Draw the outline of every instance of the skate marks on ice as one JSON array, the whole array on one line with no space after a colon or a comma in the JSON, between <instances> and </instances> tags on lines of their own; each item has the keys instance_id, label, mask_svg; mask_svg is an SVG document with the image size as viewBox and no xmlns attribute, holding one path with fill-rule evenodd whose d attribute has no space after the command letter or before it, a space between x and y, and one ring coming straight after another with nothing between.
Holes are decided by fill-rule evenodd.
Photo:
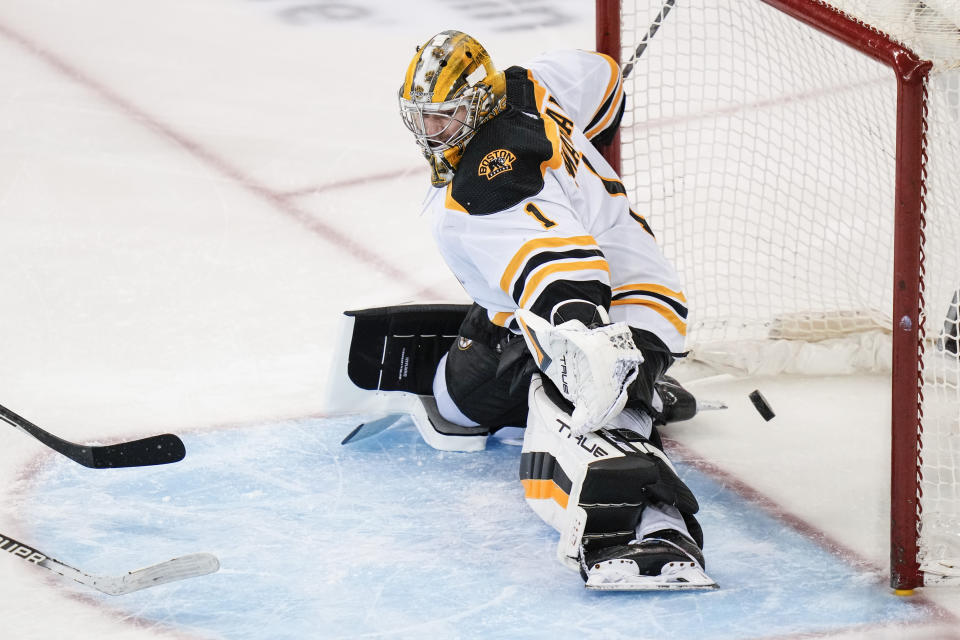
<instances>
[{"instance_id":1,"label":"skate marks on ice","mask_svg":"<svg viewBox=\"0 0 960 640\"><path fill-rule=\"evenodd\" d=\"M340 446L356 419L311 419L183 435L191 455L177 465L92 474L51 456L17 498L22 530L42 548L56 549L58 556L100 573L117 572L148 557L174 556L200 547L217 554L223 566L218 574L113 599L103 595L101 605L139 619L139 624L175 625L202 636L260 639L267 624L272 638L345 637L543 638L550 637L639 637L691 637L717 639L776 636L923 624L935 615L926 605L889 595L884 576L852 567L750 504L717 481L680 462L679 470L701 500L708 572L723 586L717 592L607 593L586 591L580 578L554 560L556 534L526 507L517 474L519 448L491 438L488 451L470 454L435 451L423 443L408 418L372 438Z\"/></svg>"}]
</instances>

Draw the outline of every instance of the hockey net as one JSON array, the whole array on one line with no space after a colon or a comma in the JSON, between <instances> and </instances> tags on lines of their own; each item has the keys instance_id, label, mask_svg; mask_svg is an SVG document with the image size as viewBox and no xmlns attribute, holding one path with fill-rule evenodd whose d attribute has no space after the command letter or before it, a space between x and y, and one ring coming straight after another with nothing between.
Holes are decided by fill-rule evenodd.
<instances>
[{"instance_id":1,"label":"hockey net","mask_svg":"<svg viewBox=\"0 0 960 640\"><path fill-rule=\"evenodd\" d=\"M890 371L893 382L893 496L892 585L901 589L941 582L960 582L960 364L957 353L960 243L960 5L949 0L696 0L598 0L598 49L620 58L628 100L618 146L608 158L618 167L634 203L645 210L665 250L683 276L690 307L687 338L692 357L749 374Z\"/></svg>"}]
</instances>

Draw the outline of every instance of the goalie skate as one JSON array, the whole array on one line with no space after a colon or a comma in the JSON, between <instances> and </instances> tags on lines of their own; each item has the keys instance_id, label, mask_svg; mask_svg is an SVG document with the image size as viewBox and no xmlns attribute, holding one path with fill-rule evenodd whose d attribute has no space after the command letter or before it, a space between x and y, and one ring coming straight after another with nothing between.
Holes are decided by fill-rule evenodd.
<instances>
[{"instance_id":1,"label":"goalie skate","mask_svg":"<svg viewBox=\"0 0 960 640\"><path fill-rule=\"evenodd\" d=\"M585 587L591 590L626 591L692 590L697 589L718 589L718 584L693 562L672 562L665 564L658 576L639 575L637 564L633 560L617 559L599 563L589 571Z\"/></svg>"},{"instance_id":2,"label":"goalie skate","mask_svg":"<svg viewBox=\"0 0 960 640\"><path fill-rule=\"evenodd\" d=\"M703 571L702 555L693 543L677 532L663 531L646 536L641 542L602 548L594 552L581 548L581 574L585 581L585 587L592 590L633 591L710 589L718 588L718 584Z\"/></svg>"}]
</instances>

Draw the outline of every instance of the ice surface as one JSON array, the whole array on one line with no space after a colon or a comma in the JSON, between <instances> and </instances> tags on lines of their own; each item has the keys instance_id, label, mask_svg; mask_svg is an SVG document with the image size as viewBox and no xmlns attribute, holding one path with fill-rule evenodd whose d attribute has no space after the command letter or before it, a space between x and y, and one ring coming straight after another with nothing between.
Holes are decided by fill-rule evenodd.
<instances>
[{"instance_id":1,"label":"ice surface","mask_svg":"<svg viewBox=\"0 0 960 640\"><path fill-rule=\"evenodd\" d=\"M90 573L111 575L196 551L214 551L224 564L220 573L116 598L101 596L13 558L0 557L0 636L17 640L191 638L461 637L734 638L957 638L958 593L928 591L924 600L896 600L886 588L889 399L883 380L704 381L703 397L727 400L731 410L704 414L670 433L691 456L681 468L702 502L708 568L723 588L711 594L592 594L554 559L555 535L525 506L516 476L517 448L499 442L476 455L439 453L420 443L407 420L375 437L340 446L353 423L321 418L334 331L342 310L402 302L465 301L464 293L440 261L418 209L427 185L426 167L396 112L395 92L415 45L441 29L456 27L478 36L502 67L556 47L594 47L593 4L582 0L460 2L452 0L390 2L305 0L97 0L5 0L0 15L0 402L69 441L108 443L171 431L184 436L186 460L167 467L92 471L58 458L12 428L0 433L0 530ZM763 424L745 397L759 386L778 414ZM744 485L766 497L770 511L742 498ZM823 539L838 541L863 561L830 551Z\"/></svg>"},{"instance_id":2,"label":"ice surface","mask_svg":"<svg viewBox=\"0 0 960 640\"><path fill-rule=\"evenodd\" d=\"M846 562L788 527L714 479L681 462L681 473L701 500L708 570L722 587L717 592L620 594L587 592L579 575L562 567L554 557L557 535L526 507L517 474L520 448L493 439L487 451L469 454L435 451L423 443L408 418L373 438L341 446L340 441L357 421L310 419L184 435L189 457L179 465L93 474L62 459L50 458L20 495L29 512L24 524L37 544L90 571L115 574L147 562L194 551L211 551L222 559L220 573L117 599L101 598L107 606L148 621L172 623L202 635L235 639L332 637L517 638L563 637L573 631L585 638L695 637L707 640L822 632L873 623L903 623L930 618L931 610L908 600L891 598L883 588L884 576Z\"/></svg>"}]
</instances>

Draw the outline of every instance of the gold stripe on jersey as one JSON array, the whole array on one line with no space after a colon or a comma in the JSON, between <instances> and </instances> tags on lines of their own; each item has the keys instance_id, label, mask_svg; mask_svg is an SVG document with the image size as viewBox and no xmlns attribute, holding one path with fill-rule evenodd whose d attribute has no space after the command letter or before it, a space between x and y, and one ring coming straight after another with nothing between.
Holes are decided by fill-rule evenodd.
<instances>
[{"instance_id":1,"label":"gold stripe on jersey","mask_svg":"<svg viewBox=\"0 0 960 640\"><path fill-rule=\"evenodd\" d=\"M552 148L552 153L551 157L542 162L540 166L541 175L546 176L547 169L558 170L563 164L563 160L561 136L559 126L552 118L542 117L545 134Z\"/></svg>"},{"instance_id":2,"label":"gold stripe on jersey","mask_svg":"<svg viewBox=\"0 0 960 640\"><path fill-rule=\"evenodd\" d=\"M559 126L555 120L544 116L545 104L548 98L548 94L545 88L537 82L531 71L527 69L527 79L532 85L537 109L544 126L544 131L552 148L552 153L551 157L542 162L540 167L541 175L545 176L547 169L559 169L563 164L561 135Z\"/></svg>"},{"instance_id":3,"label":"gold stripe on jersey","mask_svg":"<svg viewBox=\"0 0 960 640\"><path fill-rule=\"evenodd\" d=\"M530 299L544 280L556 274L574 271L596 271L601 270L606 272L609 278L610 270L606 259L596 259L594 260L580 260L572 262L552 262L546 264L535 271L525 284L523 294L518 303L520 307L525 308Z\"/></svg>"},{"instance_id":4,"label":"gold stripe on jersey","mask_svg":"<svg viewBox=\"0 0 960 640\"><path fill-rule=\"evenodd\" d=\"M598 249L596 240L590 235L562 238L558 237L538 238L524 243L509 262L500 280L500 287L505 293L510 294L510 285L528 259L533 253L543 249L550 249L568 246L578 246Z\"/></svg>"},{"instance_id":5,"label":"gold stripe on jersey","mask_svg":"<svg viewBox=\"0 0 960 640\"><path fill-rule=\"evenodd\" d=\"M447 185L445 192L445 207L448 209L468 214L467 210L453 197L452 192L453 187L452 182Z\"/></svg>"},{"instance_id":6,"label":"gold stripe on jersey","mask_svg":"<svg viewBox=\"0 0 960 640\"><path fill-rule=\"evenodd\" d=\"M578 171L581 157L581 153L574 144L571 138L573 131L573 121L561 113L551 108L547 108L543 113L543 117L551 119L556 123L557 129L557 133L560 139L561 147L561 155L565 169L570 177L575 179Z\"/></svg>"},{"instance_id":7,"label":"gold stripe on jersey","mask_svg":"<svg viewBox=\"0 0 960 640\"><path fill-rule=\"evenodd\" d=\"M603 54L596 54L602 56L611 68L611 78L607 88L603 97L600 101L600 110L610 100L607 110L607 112L597 124L584 132L585 136L589 139L604 130L613 116L619 111L619 106L623 96L623 85L621 75L618 66L610 57ZM600 114L599 108L589 122L593 122ZM613 96L612 100L609 98Z\"/></svg>"},{"instance_id":8,"label":"gold stripe on jersey","mask_svg":"<svg viewBox=\"0 0 960 640\"><path fill-rule=\"evenodd\" d=\"M513 312L496 312L491 319L491 322L496 325L502 327L506 327L513 315Z\"/></svg>"},{"instance_id":9,"label":"gold stripe on jersey","mask_svg":"<svg viewBox=\"0 0 960 640\"><path fill-rule=\"evenodd\" d=\"M652 283L638 283L636 284L629 284L616 287L612 289L613 293L631 291L635 290L639 292L646 291L657 293L671 297L682 303L686 303L685 295L680 291L675 291L665 286Z\"/></svg>"},{"instance_id":10,"label":"gold stripe on jersey","mask_svg":"<svg viewBox=\"0 0 960 640\"><path fill-rule=\"evenodd\" d=\"M539 113L543 113L544 109L544 104L547 98L547 92L546 88L539 84L533 75L532 71L528 69L527 72L527 77L533 87L536 106Z\"/></svg>"},{"instance_id":11,"label":"gold stripe on jersey","mask_svg":"<svg viewBox=\"0 0 960 640\"><path fill-rule=\"evenodd\" d=\"M528 343L533 349L533 356L539 368L544 368L549 365L550 360L539 343L536 335L527 325L520 316L517 316L517 320L526 338Z\"/></svg>"},{"instance_id":12,"label":"gold stripe on jersey","mask_svg":"<svg viewBox=\"0 0 960 640\"><path fill-rule=\"evenodd\" d=\"M619 286L612 289L612 295L611 306L634 304L645 306L655 311L672 324L682 336L686 336L686 320L687 312L685 295L680 291L675 291L665 286L653 283L639 283Z\"/></svg>"},{"instance_id":13,"label":"gold stripe on jersey","mask_svg":"<svg viewBox=\"0 0 960 640\"><path fill-rule=\"evenodd\" d=\"M646 299L620 299L611 301L611 306L615 306L631 304L644 306L653 310L666 319L677 331L682 336L686 336L686 322L679 317L671 307Z\"/></svg>"}]
</instances>

